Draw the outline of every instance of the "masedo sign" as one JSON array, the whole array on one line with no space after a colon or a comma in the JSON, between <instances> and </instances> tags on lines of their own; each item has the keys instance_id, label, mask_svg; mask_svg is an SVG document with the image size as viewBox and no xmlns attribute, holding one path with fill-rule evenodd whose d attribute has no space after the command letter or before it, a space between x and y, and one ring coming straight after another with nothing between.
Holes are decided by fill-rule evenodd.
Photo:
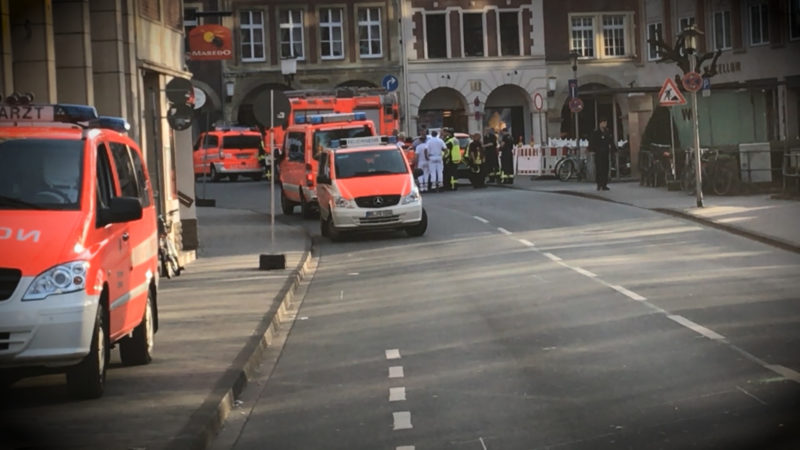
<instances>
[{"instance_id":1,"label":"masedo sign","mask_svg":"<svg viewBox=\"0 0 800 450\"><path fill-rule=\"evenodd\" d=\"M217 60L232 59L232 35L231 30L221 25L210 24L196 27L189 32L189 54L191 60Z\"/></svg>"}]
</instances>

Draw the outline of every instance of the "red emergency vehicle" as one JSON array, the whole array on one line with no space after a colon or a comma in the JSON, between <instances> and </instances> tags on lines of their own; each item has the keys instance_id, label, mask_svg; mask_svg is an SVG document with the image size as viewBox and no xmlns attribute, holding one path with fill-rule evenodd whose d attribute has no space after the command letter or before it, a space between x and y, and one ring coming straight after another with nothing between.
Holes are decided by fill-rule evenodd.
<instances>
[{"instance_id":1,"label":"red emergency vehicle","mask_svg":"<svg viewBox=\"0 0 800 450\"><path fill-rule=\"evenodd\" d=\"M323 148L329 146L332 140L359 137L372 136L376 134L372 121L367 120L364 113L357 112L344 114L323 114L298 117L295 125L288 126L285 131L283 149L280 159L278 175L281 181L281 210L286 215L292 214L295 206L300 205L304 218L311 218L317 210L316 176L318 165L318 158Z\"/></svg>"},{"instance_id":2,"label":"red emergency vehicle","mask_svg":"<svg viewBox=\"0 0 800 450\"><path fill-rule=\"evenodd\" d=\"M121 118L98 117L93 106L20 104L17 98L13 104L0 104L0 214L0 381L11 382L23 375L56 369L65 371L69 389L79 397L94 398L103 394L112 345L118 345L123 365L150 363L157 324L158 244L156 209L150 180L139 146L125 134L129 124Z\"/></svg>"},{"instance_id":3,"label":"red emergency vehicle","mask_svg":"<svg viewBox=\"0 0 800 450\"><path fill-rule=\"evenodd\" d=\"M289 100L291 108L291 113L289 117L289 125L295 125L298 117L303 117L322 114L363 112L368 120L372 121L376 132L381 135L391 135L399 129L399 107L396 93L377 88L338 88L333 90L306 90L286 91L285 93ZM283 128L275 127L276 143L283 142Z\"/></svg>"},{"instance_id":4,"label":"red emergency vehicle","mask_svg":"<svg viewBox=\"0 0 800 450\"><path fill-rule=\"evenodd\" d=\"M259 181L264 175L264 169L261 160L265 151L262 134L254 129L243 127L219 127L211 131L201 133L193 148L193 161L195 177L208 176L213 181L218 181L225 177L232 181L236 181L240 175Z\"/></svg>"},{"instance_id":5,"label":"red emergency vehicle","mask_svg":"<svg viewBox=\"0 0 800 450\"><path fill-rule=\"evenodd\" d=\"M427 228L427 215L422 205L422 198L415 182L415 177L403 152L393 140L374 137L335 140L321 152L317 182L321 234L335 241L345 232L403 229L409 236L422 236Z\"/></svg>"}]
</instances>

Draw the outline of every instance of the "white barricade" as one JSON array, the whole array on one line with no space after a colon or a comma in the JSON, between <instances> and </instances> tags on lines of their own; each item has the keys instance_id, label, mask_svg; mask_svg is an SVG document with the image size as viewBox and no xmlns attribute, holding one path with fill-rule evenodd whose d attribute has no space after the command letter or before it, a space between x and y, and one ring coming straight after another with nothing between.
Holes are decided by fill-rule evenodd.
<instances>
[{"instance_id":1,"label":"white barricade","mask_svg":"<svg viewBox=\"0 0 800 450\"><path fill-rule=\"evenodd\" d=\"M515 152L516 156L515 161L515 175L521 175L542 176L542 168L540 150L538 147L533 147L529 145L515 146Z\"/></svg>"}]
</instances>

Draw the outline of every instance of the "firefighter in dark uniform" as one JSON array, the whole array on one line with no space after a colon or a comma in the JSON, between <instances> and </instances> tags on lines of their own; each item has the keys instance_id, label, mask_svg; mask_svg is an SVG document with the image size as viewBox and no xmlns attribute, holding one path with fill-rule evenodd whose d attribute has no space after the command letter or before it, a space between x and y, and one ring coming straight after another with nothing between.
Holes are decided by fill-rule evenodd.
<instances>
[{"instance_id":1,"label":"firefighter in dark uniform","mask_svg":"<svg viewBox=\"0 0 800 450\"><path fill-rule=\"evenodd\" d=\"M513 139L507 129L504 128L501 135L500 154L501 165L500 176L500 182L503 184L513 184L514 179L513 166Z\"/></svg>"},{"instance_id":2,"label":"firefighter in dark uniform","mask_svg":"<svg viewBox=\"0 0 800 450\"><path fill-rule=\"evenodd\" d=\"M493 182L498 181L499 170L498 161L498 144L494 129L488 127L484 137L484 144L485 162L483 170L488 178L488 182Z\"/></svg>"}]
</instances>

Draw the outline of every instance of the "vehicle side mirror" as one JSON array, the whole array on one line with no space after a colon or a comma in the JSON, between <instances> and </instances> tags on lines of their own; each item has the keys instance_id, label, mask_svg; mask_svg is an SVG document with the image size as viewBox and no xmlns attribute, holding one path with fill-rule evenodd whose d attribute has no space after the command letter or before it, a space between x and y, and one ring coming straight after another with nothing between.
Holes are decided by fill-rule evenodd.
<instances>
[{"instance_id":1,"label":"vehicle side mirror","mask_svg":"<svg viewBox=\"0 0 800 450\"><path fill-rule=\"evenodd\" d=\"M98 210L98 220L100 227L112 223L122 223L137 220L142 217L143 212L140 200L136 197L115 197L110 200L110 204L108 208L102 208Z\"/></svg>"},{"instance_id":2,"label":"vehicle side mirror","mask_svg":"<svg viewBox=\"0 0 800 450\"><path fill-rule=\"evenodd\" d=\"M415 178L418 178L424 175L424 173L423 169L419 168L415 168L413 171L413 174Z\"/></svg>"},{"instance_id":3,"label":"vehicle side mirror","mask_svg":"<svg viewBox=\"0 0 800 450\"><path fill-rule=\"evenodd\" d=\"M329 184L331 183L331 179L329 177L322 175L318 175L316 179L318 185L319 184Z\"/></svg>"}]
</instances>

